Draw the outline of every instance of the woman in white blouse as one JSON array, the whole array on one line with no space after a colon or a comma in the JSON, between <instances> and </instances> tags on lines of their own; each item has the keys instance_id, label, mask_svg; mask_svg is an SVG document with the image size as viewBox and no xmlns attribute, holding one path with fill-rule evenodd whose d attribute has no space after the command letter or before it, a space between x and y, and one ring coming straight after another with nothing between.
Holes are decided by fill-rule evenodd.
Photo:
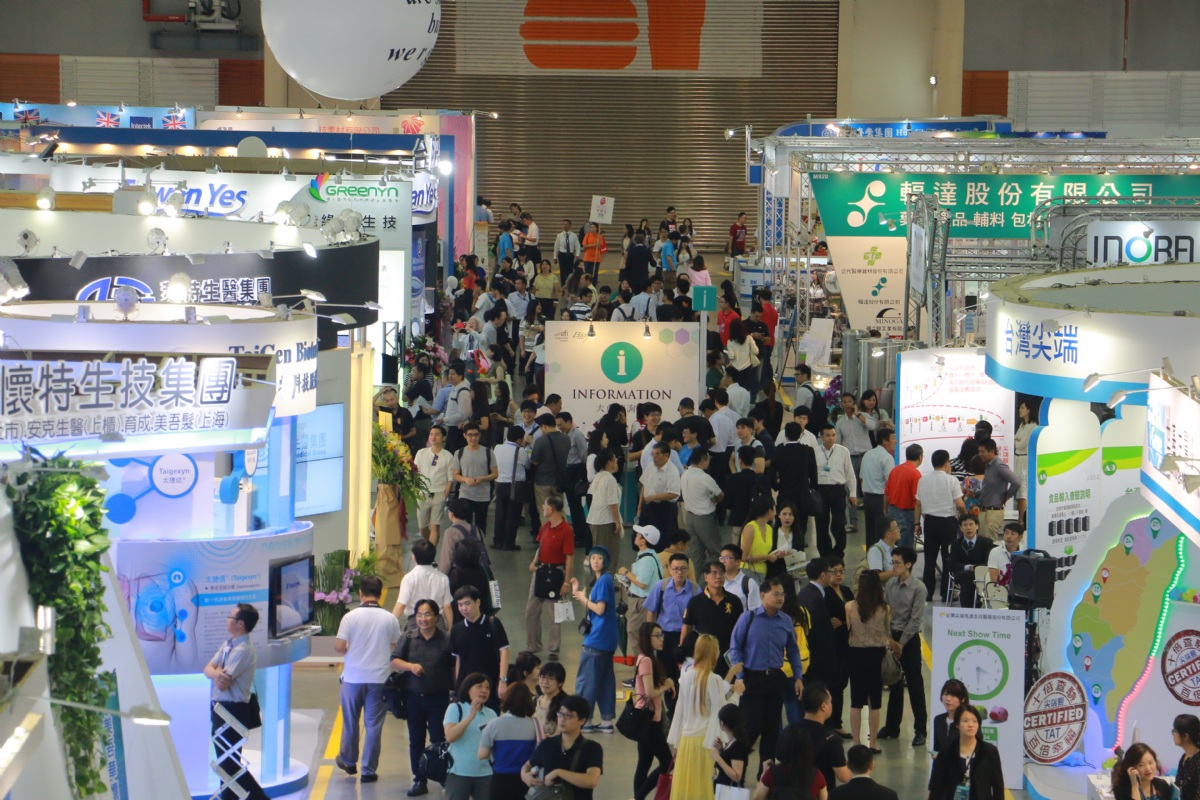
<instances>
[{"instance_id":1,"label":"woman in white blouse","mask_svg":"<svg viewBox=\"0 0 1200 800\"><path fill-rule=\"evenodd\" d=\"M677 703L668 738L668 744L675 749L675 763L670 800L712 800L714 793L712 778L714 767L711 749L720 734L718 714L733 690L739 694L745 690L741 680L732 686L713 672L717 663L720 645L714 636L705 634L698 637L695 646L693 668L684 673L680 680ZM731 665L727 678L740 672L742 664Z\"/></svg>"},{"instance_id":2,"label":"woman in white blouse","mask_svg":"<svg viewBox=\"0 0 1200 800\"><path fill-rule=\"evenodd\" d=\"M734 317L730 323L729 330L729 337L726 349L730 366L736 369L738 373L738 383L750 392L752 398L757 389L757 377L760 361L758 355L758 346L754 339L748 333L743 321L738 317Z\"/></svg>"},{"instance_id":3,"label":"woman in white blouse","mask_svg":"<svg viewBox=\"0 0 1200 800\"><path fill-rule=\"evenodd\" d=\"M595 477L589 486L590 504L586 519L591 530L594 544L606 547L610 553L619 553L623 529L623 525L620 514L621 488L614 476L618 466L616 453L607 449L602 449L595 456Z\"/></svg>"}]
</instances>

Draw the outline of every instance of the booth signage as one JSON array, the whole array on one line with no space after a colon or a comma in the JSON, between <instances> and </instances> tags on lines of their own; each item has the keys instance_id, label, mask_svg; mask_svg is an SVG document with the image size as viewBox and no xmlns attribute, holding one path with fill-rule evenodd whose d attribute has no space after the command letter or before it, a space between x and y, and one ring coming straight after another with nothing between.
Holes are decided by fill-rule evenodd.
<instances>
[{"instance_id":1,"label":"booth signage","mask_svg":"<svg viewBox=\"0 0 1200 800\"><path fill-rule=\"evenodd\" d=\"M964 440L973 436L975 423L984 419L993 425L992 437L998 444L998 456L1006 463L1012 464L1013 411L1015 404L1014 393L996 383L984 373L985 358L973 348L934 348L901 352L897 374L898 414L896 421L897 451L902 453L909 444L920 444L924 450L923 474L932 471L931 454L941 448L956 457Z\"/></svg>"},{"instance_id":2,"label":"booth signage","mask_svg":"<svg viewBox=\"0 0 1200 800\"><path fill-rule=\"evenodd\" d=\"M1168 383L1157 375L1151 375L1147 396L1146 423L1146 443L1141 470L1142 494L1158 505L1162 505L1184 529L1200 530L1200 495L1195 491L1189 491L1189 478L1195 480L1197 462L1200 458L1200 405L1185 389L1171 390ZM1164 458L1172 456L1179 460L1174 469L1164 470Z\"/></svg>"},{"instance_id":3,"label":"booth signage","mask_svg":"<svg viewBox=\"0 0 1200 800\"><path fill-rule=\"evenodd\" d=\"M1075 676L1066 672L1055 672L1044 676L1036 682L1026 697L1024 705L1024 736L1025 754L1038 763L1055 764L1065 759L1080 743L1086 724L1088 699L1083 686ZM1017 769L1019 780L1022 771Z\"/></svg>"},{"instance_id":4,"label":"booth signage","mask_svg":"<svg viewBox=\"0 0 1200 800\"><path fill-rule=\"evenodd\" d=\"M1129 198L1192 197L1200 194L1200 176L1160 175L1068 175L817 172L809 175L827 236L871 236L905 238L908 219L906 201L909 194L935 194L943 210L950 214L951 238L1029 239L1031 217L1038 204L1056 197L1078 198L1078 203L1103 203L1108 198ZM888 221L896 222L896 230L888 231Z\"/></svg>"},{"instance_id":5,"label":"booth signage","mask_svg":"<svg viewBox=\"0 0 1200 800\"><path fill-rule=\"evenodd\" d=\"M1179 262L1191 263L1197 260L1197 243L1200 239L1200 224L1186 221L1127 221L1097 222L1088 225L1086 239L1086 257L1089 264L1096 265L1138 264Z\"/></svg>"},{"instance_id":6,"label":"booth signage","mask_svg":"<svg viewBox=\"0 0 1200 800\"><path fill-rule=\"evenodd\" d=\"M701 337L696 323L649 323L650 338L645 338L645 325L629 322L583 322L549 321L546 328L546 392L562 395L564 409L572 414L575 426L587 430L615 403L625 406L629 420L634 419L638 403L653 401L663 408L665 419L672 419L681 399L703 397L698 381Z\"/></svg>"},{"instance_id":7,"label":"booth signage","mask_svg":"<svg viewBox=\"0 0 1200 800\"><path fill-rule=\"evenodd\" d=\"M39 126L113 128L174 130L195 129L195 110L191 108L167 107L91 106L72 106L56 104L0 102L0 120L17 122Z\"/></svg>"},{"instance_id":8,"label":"booth signage","mask_svg":"<svg viewBox=\"0 0 1200 800\"><path fill-rule=\"evenodd\" d=\"M836 266L836 275L846 313L853 328L865 330L877 330L886 336L903 337L903 311L905 300L906 269L908 265L906 239L893 237L885 238L876 236L870 228L863 232L872 235L844 236L828 236L826 241Z\"/></svg>"},{"instance_id":9,"label":"booth signage","mask_svg":"<svg viewBox=\"0 0 1200 800\"><path fill-rule=\"evenodd\" d=\"M1016 712L1021 707L1024 682L1024 665L1020 659L1024 650L1025 618L1022 612L1001 610L937 608L934 613L933 626L931 686L940 686L950 679L960 680L966 685L973 704L979 707L983 720L980 735L999 749L1007 788L1017 789L1022 787L1022 730Z\"/></svg>"}]
</instances>

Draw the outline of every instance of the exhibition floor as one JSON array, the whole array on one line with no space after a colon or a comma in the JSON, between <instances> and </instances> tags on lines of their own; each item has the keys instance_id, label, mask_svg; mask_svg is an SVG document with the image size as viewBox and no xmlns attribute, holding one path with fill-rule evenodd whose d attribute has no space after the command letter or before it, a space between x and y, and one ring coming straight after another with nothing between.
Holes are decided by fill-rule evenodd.
<instances>
[{"instance_id":1,"label":"exhibition floor","mask_svg":"<svg viewBox=\"0 0 1200 800\"><path fill-rule=\"evenodd\" d=\"M331 736L340 737L341 729L336 668L303 666L296 666L293 682L293 706L297 709L319 709L325 713L316 750L312 755L311 782L306 794L296 795L311 800L349 800L353 798L402 798L411 784L405 723L390 717L385 724L378 783L363 785L334 766L337 741L330 747ZM912 748L911 713L906 709L901 739L881 741L883 755L876 758L875 779L895 789L901 798L925 798L930 761L927 747ZM523 530L517 539L524 549L520 552L492 552L492 560L508 606L500 613L515 651L521 649L525 639L523 606L529 580L528 563L532 553L528 532ZM624 800L632 795L632 776L636 763L636 744L618 735L592 735L605 749L604 775L594 797L598 800ZM563 663L567 671L567 687L573 686L582 639L572 625L563 625ZM848 554L847 573L851 574L862 554L862 533L848 536L853 553ZM618 681L632 676L632 667L617 666ZM924 636L928 643L931 635L931 609L927 609ZM933 714L940 713L940 703L933 697ZM431 785L431 797L441 796L435 785ZM1018 800L1024 797L1023 791L1011 794ZM307 754L296 752L297 759ZM757 755L752 762L757 768Z\"/></svg>"}]
</instances>

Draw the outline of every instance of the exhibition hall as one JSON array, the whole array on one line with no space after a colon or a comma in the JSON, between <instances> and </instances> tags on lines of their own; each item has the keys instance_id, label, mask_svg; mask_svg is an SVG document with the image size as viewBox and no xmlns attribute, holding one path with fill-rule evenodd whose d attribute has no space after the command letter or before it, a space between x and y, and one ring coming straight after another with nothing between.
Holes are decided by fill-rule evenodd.
<instances>
[{"instance_id":1,"label":"exhibition hall","mask_svg":"<svg viewBox=\"0 0 1200 800\"><path fill-rule=\"evenodd\" d=\"M1200 12L1165 0L912 0L570 0L148 0L122 8L68 0L50 17L34 5L12 10L1 29L0 139L0 798L16 800L361 800L425 796L467 800L1200 800L1200 522L1200 61L1189 38Z\"/></svg>"}]
</instances>

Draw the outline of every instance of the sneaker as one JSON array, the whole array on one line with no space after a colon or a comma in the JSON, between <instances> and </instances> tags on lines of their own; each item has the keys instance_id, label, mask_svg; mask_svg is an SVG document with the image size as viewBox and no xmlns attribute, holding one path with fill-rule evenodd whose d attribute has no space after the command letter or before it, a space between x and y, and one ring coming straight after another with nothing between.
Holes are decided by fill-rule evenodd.
<instances>
[{"instance_id":1,"label":"sneaker","mask_svg":"<svg viewBox=\"0 0 1200 800\"><path fill-rule=\"evenodd\" d=\"M635 679L631 678L622 682L621 685L622 687L630 689L634 687L635 683Z\"/></svg>"},{"instance_id":2,"label":"sneaker","mask_svg":"<svg viewBox=\"0 0 1200 800\"><path fill-rule=\"evenodd\" d=\"M349 775L355 775L357 772L357 766L352 764L349 765L345 764L339 757L335 757L335 765Z\"/></svg>"},{"instance_id":3,"label":"sneaker","mask_svg":"<svg viewBox=\"0 0 1200 800\"><path fill-rule=\"evenodd\" d=\"M582 733L595 733L600 726L598 724L589 722L582 727L581 730Z\"/></svg>"},{"instance_id":4,"label":"sneaker","mask_svg":"<svg viewBox=\"0 0 1200 800\"><path fill-rule=\"evenodd\" d=\"M870 752L875 755L882 755L883 751L880 749L874 747L870 747Z\"/></svg>"},{"instance_id":5,"label":"sneaker","mask_svg":"<svg viewBox=\"0 0 1200 800\"><path fill-rule=\"evenodd\" d=\"M429 793L426 782L424 781L416 781L411 788L406 792L407 796L412 797L422 796Z\"/></svg>"},{"instance_id":6,"label":"sneaker","mask_svg":"<svg viewBox=\"0 0 1200 800\"><path fill-rule=\"evenodd\" d=\"M559 654L556 652L550 652L548 656L548 661L555 662L559 661Z\"/></svg>"},{"instance_id":7,"label":"sneaker","mask_svg":"<svg viewBox=\"0 0 1200 800\"><path fill-rule=\"evenodd\" d=\"M927 741L926 736L918 733L914 737L912 741L912 746L916 747L925 745Z\"/></svg>"},{"instance_id":8,"label":"sneaker","mask_svg":"<svg viewBox=\"0 0 1200 800\"><path fill-rule=\"evenodd\" d=\"M879 730L878 735L878 740L891 739L899 739L899 731L895 729L886 727Z\"/></svg>"},{"instance_id":9,"label":"sneaker","mask_svg":"<svg viewBox=\"0 0 1200 800\"><path fill-rule=\"evenodd\" d=\"M600 734L613 734L615 729L613 723L611 723L594 726L593 732Z\"/></svg>"}]
</instances>

